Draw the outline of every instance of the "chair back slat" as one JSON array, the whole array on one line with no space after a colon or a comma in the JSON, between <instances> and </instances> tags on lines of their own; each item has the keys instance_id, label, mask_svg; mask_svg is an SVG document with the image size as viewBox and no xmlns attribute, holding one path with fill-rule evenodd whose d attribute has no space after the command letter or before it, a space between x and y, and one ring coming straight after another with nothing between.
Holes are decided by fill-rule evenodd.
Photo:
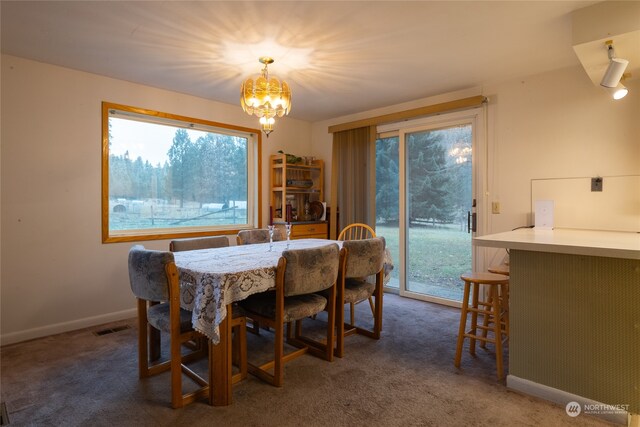
<instances>
[{"instance_id":1,"label":"chair back slat","mask_svg":"<svg viewBox=\"0 0 640 427\"><path fill-rule=\"evenodd\" d=\"M286 268L284 278L284 296L290 296L307 294L324 290L331 287L336 281L339 268L339 248L337 244L333 243L324 246L305 249L287 250L282 253L282 257L286 259Z\"/></svg>"},{"instance_id":2,"label":"chair back slat","mask_svg":"<svg viewBox=\"0 0 640 427\"><path fill-rule=\"evenodd\" d=\"M364 277L376 274L382 270L384 265L384 258L385 240L382 236L374 238L361 240L347 240L343 242L343 246L347 251L346 269L345 278L355 278Z\"/></svg>"},{"instance_id":3,"label":"chair back slat","mask_svg":"<svg viewBox=\"0 0 640 427\"><path fill-rule=\"evenodd\" d=\"M138 298L150 301L168 301L169 297L169 283L166 271L166 266L174 262L174 258L173 253L169 252L150 250L145 249L142 245L135 245L130 249L128 259L128 265L130 284L133 293Z\"/></svg>"},{"instance_id":4,"label":"chair back slat","mask_svg":"<svg viewBox=\"0 0 640 427\"><path fill-rule=\"evenodd\" d=\"M241 230L237 235L237 244L240 245L250 244L265 243L269 243L269 231L266 229L255 229L251 230ZM279 241L283 240L283 234L280 229L275 228L273 235L273 241Z\"/></svg>"},{"instance_id":5,"label":"chair back slat","mask_svg":"<svg viewBox=\"0 0 640 427\"><path fill-rule=\"evenodd\" d=\"M345 241L352 240L357 240L368 239L376 237L376 233L369 225L362 223L355 223L347 226L343 229L339 235L337 240Z\"/></svg>"},{"instance_id":6,"label":"chair back slat","mask_svg":"<svg viewBox=\"0 0 640 427\"><path fill-rule=\"evenodd\" d=\"M205 237L184 239L172 240L170 243L170 251L175 252L191 250L207 249L212 248L225 247L229 247L229 239L225 236L209 236Z\"/></svg>"}]
</instances>

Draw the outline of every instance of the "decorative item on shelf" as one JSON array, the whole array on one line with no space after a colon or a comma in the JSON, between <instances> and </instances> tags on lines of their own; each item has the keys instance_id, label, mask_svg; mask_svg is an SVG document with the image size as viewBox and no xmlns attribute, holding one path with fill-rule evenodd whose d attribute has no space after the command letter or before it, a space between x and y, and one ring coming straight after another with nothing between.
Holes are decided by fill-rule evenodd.
<instances>
[{"instance_id":1,"label":"decorative item on shelf","mask_svg":"<svg viewBox=\"0 0 640 427\"><path fill-rule=\"evenodd\" d=\"M313 181L311 180L301 180L287 179L286 184L288 186L292 187L296 187L309 188L313 186Z\"/></svg>"},{"instance_id":2,"label":"decorative item on shelf","mask_svg":"<svg viewBox=\"0 0 640 427\"><path fill-rule=\"evenodd\" d=\"M322 219L323 217L325 208L323 203L318 201L312 201L311 203L310 201L309 212L312 220L316 221Z\"/></svg>"},{"instance_id":3,"label":"decorative item on shelf","mask_svg":"<svg viewBox=\"0 0 640 427\"><path fill-rule=\"evenodd\" d=\"M286 158L286 162L289 164L294 164L301 163L303 158L289 153L285 153L281 150L278 150L278 153L281 154L285 154Z\"/></svg>"},{"instance_id":4,"label":"decorative item on shelf","mask_svg":"<svg viewBox=\"0 0 640 427\"><path fill-rule=\"evenodd\" d=\"M290 223L293 219L292 209L292 205L289 203L287 203L286 208L286 222L288 222Z\"/></svg>"},{"instance_id":5,"label":"decorative item on shelf","mask_svg":"<svg viewBox=\"0 0 640 427\"><path fill-rule=\"evenodd\" d=\"M261 75L254 80L251 77L242 83L240 101L243 109L247 114L259 117L263 132L268 136L273 130L273 126L275 122L274 116L282 117L290 113L291 105L291 92L288 84L284 81L280 82L276 77L269 76L268 65L274 62L273 58L264 56L259 58L260 63L264 64L264 68L261 71Z\"/></svg>"},{"instance_id":6,"label":"decorative item on shelf","mask_svg":"<svg viewBox=\"0 0 640 427\"><path fill-rule=\"evenodd\" d=\"M304 220L307 221L311 219L310 210L310 204L308 200L306 200L304 206Z\"/></svg>"},{"instance_id":7,"label":"decorative item on shelf","mask_svg":"<svg viewBox=\"0 0 640 427\"><path fill-rule=\"evenodd\" d=\"M295 195L291 194L288 194L286 197L286 204L290 206L291 206L292 211L295 207Z\"/></svg>"}]
</instances>

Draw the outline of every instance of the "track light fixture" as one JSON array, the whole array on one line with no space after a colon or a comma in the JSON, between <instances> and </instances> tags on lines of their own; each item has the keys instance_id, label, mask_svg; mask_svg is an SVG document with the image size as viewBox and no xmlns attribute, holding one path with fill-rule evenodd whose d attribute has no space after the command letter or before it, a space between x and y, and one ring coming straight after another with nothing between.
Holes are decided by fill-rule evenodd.
<instances>
[{"instance_id":1,"label":"track light fixture","mask_svg":"<svg viewBox=\"0 0 640 427\"><path fill-rule=\"evenodd\" d=\"M605 89L610 93L613 98L613 99L617 100L621 99L627 95L628 93L628 89L621 83L617 83L619 84L615 86L617 87L610 88L606 87Z\"/></svg>"},{"instance_id":2,"label":"track light fixture","mask_svg":"<svg viewBox=\"0 0 640 427\"><path fill-rule=\"evenodd\" d=\"M623 86L620 82L624 74L624 72L629 63L628 59L616 58L612 40L605 41L609 60L609 64L603 76L600 84L608 90L612 95L614 99L622 99L628 92L627 88Z\"/></svg>"}]
</instances>

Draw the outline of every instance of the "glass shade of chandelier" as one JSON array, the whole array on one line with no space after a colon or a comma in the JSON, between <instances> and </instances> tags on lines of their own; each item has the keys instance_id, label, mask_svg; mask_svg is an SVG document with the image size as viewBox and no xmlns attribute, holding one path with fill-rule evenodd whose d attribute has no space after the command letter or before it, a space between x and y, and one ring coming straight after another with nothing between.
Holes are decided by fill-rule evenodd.
<instances>
[{"instance_id":1,"label":"glass shade of chandelier","mask_svg":"<svg viewBox=\"0 0 640 427\"><path fill-rule=\"evenodd\" d=\"M278 80L278 78L269 76L268 65L275 61L269 57L262 57L258 61L265 65L261 71L261 75L255 79L249 78L242 84L240 101L243 109L247 114L257 116L263 131L267 136L272 132L275 121L275 117L282 117L290 112L291 106L291 92L287 83L283 81Z\"/></svg>"}]
</instances>

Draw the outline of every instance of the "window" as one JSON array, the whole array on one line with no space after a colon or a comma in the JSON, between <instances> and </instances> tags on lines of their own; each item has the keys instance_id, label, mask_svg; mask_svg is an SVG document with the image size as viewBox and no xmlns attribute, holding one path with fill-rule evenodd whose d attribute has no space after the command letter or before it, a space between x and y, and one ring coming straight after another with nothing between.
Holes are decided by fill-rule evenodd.
<instances>
[{"instance_id":1,"label":"window","mask_svg":"<svg viewBox=\"0 0 640 427\"><path fill-rule=\"evenodd\" d=\"M102 199L102 242L117 242L218 234L233 234L240 230L259 226L260 151L261 137L258 130L244 128L137 108L103 102Z\"/></svg>"}]
</instances>

